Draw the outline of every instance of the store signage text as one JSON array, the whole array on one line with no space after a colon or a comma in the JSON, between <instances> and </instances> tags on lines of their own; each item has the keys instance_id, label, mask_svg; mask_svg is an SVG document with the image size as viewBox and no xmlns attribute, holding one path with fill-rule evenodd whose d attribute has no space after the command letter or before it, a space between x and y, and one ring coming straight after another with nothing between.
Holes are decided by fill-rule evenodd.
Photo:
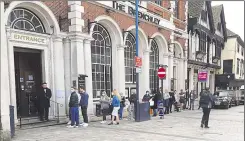
<instances>
[{"instance_id":1,"label":"store signage text","mask_svg":"<svg viewBox=\"0 0 245 141\"><path fill-rule=\"evenodd\" d=\"M18 40L22 41L35 43L42 44L46 44L46 39L44 38L32 36L26 35L17 34L13 34L13 38L16 40Z\"/></svg>"},{"instance_id":2,"label":"store signage text","mask_svg":"<svg viewBox=\"0 0 245 141\"><path fill-rule=\"evenodd\" d=\"M198 73L198 81L201 82L206 82L207 81L208 73L207 71L202 71Z\"/></svg>"},{"instance_id":3,"label":"store signage text","mask_svg":"<svg viewBox=\"0 0 245 141\"><path fill-rule=\"evenodd\" d=\"M127 6L120 3L118 3L115 1L113 1L113 8L122 12L128 13L130 15L135 16L136 11L135 10L133 7ZM140 18L149 22L159 25L160 21L161 20L157 18L147 14L148 13L144 13L139 11L139 15L138 13L139 18Z\"/></svg>"}]
</instances>

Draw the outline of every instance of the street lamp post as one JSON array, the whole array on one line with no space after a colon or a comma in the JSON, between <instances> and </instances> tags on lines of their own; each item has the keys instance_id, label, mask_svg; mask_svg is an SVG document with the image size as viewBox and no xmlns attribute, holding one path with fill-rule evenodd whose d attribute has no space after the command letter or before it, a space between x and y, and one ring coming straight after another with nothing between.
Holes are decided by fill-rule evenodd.
<instances>
[{"instance_id":1,"label":"street lamp post","mask_svg":"<svg viewBox=\"0 0 245 141\"><path fill-rule=\"evenodd\" d=\"M140 56L139 55L139 50L138 35L138 8L139 0L135 0L135 24L136 34L135 32L136 36L135 34L136 38L136 57ZM140 106L139 101L139 73L136 73L136 97L137 99L136 104L136 108L135 121L140 121L140 109L139 104Z\"/></svg>"}]
</instances>

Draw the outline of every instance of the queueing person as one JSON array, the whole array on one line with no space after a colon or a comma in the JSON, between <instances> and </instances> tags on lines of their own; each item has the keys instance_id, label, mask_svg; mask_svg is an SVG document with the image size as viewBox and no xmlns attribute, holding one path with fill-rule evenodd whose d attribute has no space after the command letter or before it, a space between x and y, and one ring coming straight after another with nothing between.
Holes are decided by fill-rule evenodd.
<instances>
[{"instance_id":1,"label":"queueing person","mask_svg":"<svg viewBox=\"0 0 245 141\"><path fill-rule=\"evenodd\" d=\"M120 93L121 99L120 104L119 115L119 119L122 120L123 118L123 112L125 105L125 96L124 98L123 93Z\"/></svg>"},{"instance_id":2,"label":"queueing person","mask_svg":"<svg viewBox=\"0 0 245 141\"><path fill-rule=\"evenodd\" d=\"M164 104L165 109L164 114L169 114L169 101L170 97L169 93L167 89L165 89L165 93L163 94Z\"/></svg>"},{"instance_id":3,"label":"queueing person","mask_svg":"<svg viewBox=\"0 0 245 141\"><path fill-rule=\"evenodd\" d=\"M116 119L116 124L119 125L119 117L118 112L120 108L120 101L121 97L117 91L118 90L114 90L112 94L113 94L112 104L113 108L112 114L113 118L112 117L111 123L107 124L109 125L113 125L114 121L114 116Z\"/></svg>"},{"instance_id":4,"label":"queueing person","mask_svg":"<svg viewBox=\"0 0 245 141\"><path fill-rule=\"evenodd\" d=\"M135 93L132 93L129 98L130 105L128 107L127 112L128 110L128 115L127 119L130 120L134 120L135 118L135 114L134 110L135 112L134 105L137 101L137 98Z\"/></svg>"},{"instance_id":5,"label":"queueing person","mask_svg":"<svg viewBox=\"0 0 245 141\"><path fill-rule=\"evenodd\" d=\"M72 127L77 128L79 125L79 98L75 90L77 89L73 87L71 89L71 93L69 101L70 112L71 114L70 116L71 120L71 124L68 126L66 127L70 128Z\"/></svg>"},{"instance_id":6,"label":"queueing person","mask_svg":"<svg viewBox=\"0 0 245 141\"><path fill-rule=\"evenodd\" d=\"M203 114L201 122L201 127L209 128L209 126L208 125L210 112L213 104L213 97L209 90L209 88L205 88L207 89L203 91L201 96L200 99L199 104L200 106L203 110Z\"/></svg>"},{"instance_id":7,"label":"queueing person","mask_svg":"<svg viewBox=\"0 0 245 141\"><path fill-rule=\"evenodd\" d=\"M146 91L146 93L143 97L142 101L145 102L149 102L151 98L149 91Z\"/></svg>"},{"instance_id":8,"label":"queueing person","mask_svg":"<svg viewBox=\"0 0 245 141\"><path fill-rule=\"evenodd\" d=\"M85 87L83 86L79 89L80 91L81 98L80 102L81 110L84 122L81 124L81 126L86 127L88 126L88 117L87 113L88 103L89 96L87 92L85 91Z\"/></svg>"},{"instance_id":9,"label":"queueing person","mask_svg":"<svg viewBox=\"0 0 245 141\"><path fill-rule=\"evenodd\" d=\"M103 118L101 122L102 124L106 123L106 116L109 114L110 110L109 112L110 99L107 95L105 91L103 91L101 96L100 99L101 108L102 112Z\"/></svg>"},{"instance_id":10,"label":"queueing person","mask_svg":"<svg viewBox=\"0 0 245 141\"><path fill-rule=\"evenodd\" d=\"M51 90L47 87L47 83L45 82L41 84L43 85L42 86L38 93L38 97L39 109L38 107L39 111L40 121L44 121L43 117L45 117L45 120L48 121L50 120L48 119L50 104L50 100L52 96L52 94Z\"/></svg>"},{"instance_id":11,"label":"queueing person","mask_svg":"<svg viewBox=\"0 0 245 141\"><path fill-rule=\"evenodd\" d=\"M157 102L158 104L159 98L158 93L154 91L154 95L152 100L154 101L153 110L153 116L157 116L157 110L158 112L157 106Z\"/></svg>"},{"instance_id":12,"label":"queueing person","mask_svg":"<svg viewBox=\"0 0 245 141\"><path fill-rule=\"evenodd\" d=\"M75 88L76 87L72 87L71 90L71 94L72 94L74 89L74 91L75 91L78 97L78 104L80 102L80 98L81 98L80 94L78 94ZM71 125L71 108L69 104L68 104L69 108L69 122L66 124ZM70 101L70 99L71 95L70 95L68 98L68 102Z\"/></svg>"},{"instance_id":13,"label":"queueing person","mask_svg":"<svg viewBox=\"0 0 245 141\"><path fill-rule=\"evenodd\" d=\"M172 113L172 108L174 104L176 101L175 96L173 92L170 93L169 104L169 112Z\"/></svg>"},{"instance_id":14,"label":"queueing person","mask_svg":"<svg viewBox=\"0 0 245 141\"><path fill-rule=\"evenodd\" d=\"M184 94L183 90L182 88L179 94L179 101L181 105L181 110L184 110L185 108L185 92Z\"/></svg>"}]
</instances>

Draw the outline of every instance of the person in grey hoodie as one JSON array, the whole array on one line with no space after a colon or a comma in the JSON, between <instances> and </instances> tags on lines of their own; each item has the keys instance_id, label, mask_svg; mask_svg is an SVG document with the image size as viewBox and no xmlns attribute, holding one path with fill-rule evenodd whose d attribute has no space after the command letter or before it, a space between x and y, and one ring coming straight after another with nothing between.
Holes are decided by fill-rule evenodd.
<instances>
[{"instance_id":1,"label":"person in grey hoodie","mask_svg":"<svg viewBox=\"0 0 245 141\"><path fill-rule=\"evenodd\" d=\"M106 116L108 115L109 111L110 98L108 97L105 91L103 91L101 97L100 96L100 101L103 117L103 119L101 123L104 124L102 123L106 123Z\"/></svg>"}]
</instances>

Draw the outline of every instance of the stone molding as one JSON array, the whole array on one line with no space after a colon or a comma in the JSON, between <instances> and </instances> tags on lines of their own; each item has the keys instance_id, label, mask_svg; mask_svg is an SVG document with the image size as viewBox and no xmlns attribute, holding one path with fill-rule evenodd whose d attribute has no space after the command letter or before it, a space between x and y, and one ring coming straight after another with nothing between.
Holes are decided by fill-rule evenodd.
<instances>
[{"instance_id":1,"label":"stone molding","mask_svg":"<svg viewBox=\"0 0 245 141\"><path fill-rule=\"evenodd\" d=\"M125 45L117 45L117 50L124 50L124 48L128 47Z\"/></svg>"}]
</instances>

